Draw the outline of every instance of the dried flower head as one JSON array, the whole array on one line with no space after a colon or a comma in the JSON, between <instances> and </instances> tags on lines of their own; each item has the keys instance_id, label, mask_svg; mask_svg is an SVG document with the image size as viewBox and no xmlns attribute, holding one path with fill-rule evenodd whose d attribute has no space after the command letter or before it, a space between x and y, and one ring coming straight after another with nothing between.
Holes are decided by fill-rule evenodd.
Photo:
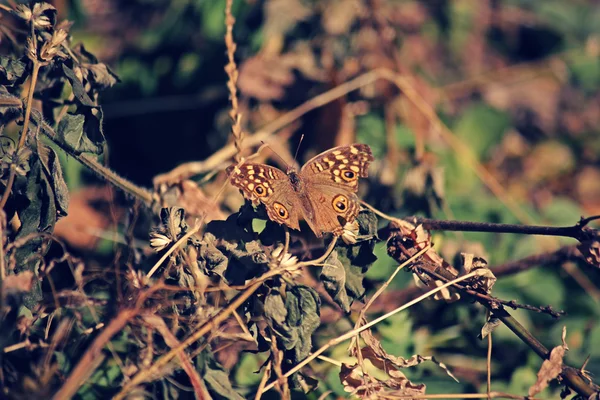
<instances>
[{"instance_id":1,"label":"dried flower head","mask_svg":"<svg viewBox=\"0 0 600 400\"><path fill-rule=\"evenodd\" d=\"M165 249L172 241L170 238L165 235L158 232L151 232L150 237L150 246L157 252L159 252Z\"/></svg>"},{"instance_id":2,"label":"dried flower head","mask_svg":"<svg viewBox=\"0 0 600 400\"><path fill-rule=\"evenodd\" d=\"M287 252L282 255L284 247L283 245L280 245L272 251L270 256L269 267L272 269L279 267L283 267L288 273L292 275L296 275L300 271L297 267L298 263L298 257L294 256Z\"/></svg>"},{"instance_id":3,"label":"dried flower head","mask_svg":"<svg viewBox=\"0 0 600 400\"><path fill-rule=\"evenodd\" d=\"M49 62L55 57L59 57L65 59L67 58L67 55L61 50L68 36L68 32L63 29L59 29L54 31L50 39L43 44L40 53L40 58L42 61Z\"/></svg>"},{"instance_id":4,"label":"dried flower head","mask_svg":"<svg viewBox=\"0 0 600 400\"><path fill-rule=\"evenodd\" d=\"M57 11L55 7L47 3L37 3L33 5L33 9L25 5L18 5L14 11L14 15L33 25L34 29L49 29L53 27L56 21L56 17Z\"/></svg>"},{"instance_id":5,"label":"dried flower head","mask_svg":"<svg viewBox=\"0 0 600 400\"><path fill-rule=\"evenodd\" d=\"M346 223L343 228L343 232L341 236L342 240L347 244L354 244L357 242L359 231L359 225L357 220L354 221L350 223Z\"/></svg>"},{"instance_id":6,"label":"dried flower head","mask_svg":"<svg viewBox=\"0 0 600 400\"><path fill-rule=\"evenodd\" d=\"M140 270L136 271L132 270L129 270L126 275L127 282L128 280L134 288L140 289L148 286L149 282L149 280L144 273Z\"/></svg>"}]
</instances>

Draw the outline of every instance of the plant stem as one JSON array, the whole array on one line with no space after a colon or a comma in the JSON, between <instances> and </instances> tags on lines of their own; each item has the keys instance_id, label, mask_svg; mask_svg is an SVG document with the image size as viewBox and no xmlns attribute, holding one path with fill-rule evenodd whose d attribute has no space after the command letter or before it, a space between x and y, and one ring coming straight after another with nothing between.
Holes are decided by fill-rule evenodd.
<instances>
[{"instance_id":1,"label":"plant stem","mask_svg":"<svg viewBox=\"0 0 600 400\"><path fill-rule=\"evenodd\" d=\"M33 67L29 89L22 132L14 155L18 154L20 149L24 146L29 128L29 124L32 106L33 97L41 64L38 60L33 60ZM13 186L16 174L16 165L13 161L10 166L10 170L7 185L0 201L0 208L3 209L7 201Z\"/></svg>"},{"instance_id":2,"label":"plant stem","mask_svg":"<svg viewBox=\"0 0 600 400\"><path fill-rule=\"evenodd\" d=\"M485 223L461 221L447 220L437 220L419 217L409 217L405 219L416 224L422 224L425 230L438 230L472 232L484 232L507 233L526 234L569 237L582 241L593 237L594 233L589 230L585 230L582 225L578 224L570 227L560 227L540 226L511 224Z\"/></svg>"}]
</instances>

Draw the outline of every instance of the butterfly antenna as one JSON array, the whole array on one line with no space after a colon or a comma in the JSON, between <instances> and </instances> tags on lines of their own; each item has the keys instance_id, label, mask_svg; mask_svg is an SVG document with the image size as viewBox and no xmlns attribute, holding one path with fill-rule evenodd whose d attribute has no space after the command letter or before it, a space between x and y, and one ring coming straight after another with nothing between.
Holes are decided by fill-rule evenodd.
<instances>
[{"instance_id":1,"label":"butterfly antenna","mask_svg":"<svg viewBox=\"0 0 600 400\"><path fill-rule=\"evenodd\" d=\"M276 152L274 150L270 145L271 144L266 143L263 141L260 142L264 144L262 145L269 147L272 153L278 158L282 161L283 165L285 165L288 170L290 169L290 165Z\"/></svg>"},{"instance_id":2,"label":"butterfly antenna","mask_svg":"<svg viewBox=\"0 0 600 400\"><path fill-rule=\"evenodd\" d=\"M304 138L304 134L302 134L297 147L294 157L294 162L297 162L297 156L302 142Z\"/></svg>"}]
</instances>

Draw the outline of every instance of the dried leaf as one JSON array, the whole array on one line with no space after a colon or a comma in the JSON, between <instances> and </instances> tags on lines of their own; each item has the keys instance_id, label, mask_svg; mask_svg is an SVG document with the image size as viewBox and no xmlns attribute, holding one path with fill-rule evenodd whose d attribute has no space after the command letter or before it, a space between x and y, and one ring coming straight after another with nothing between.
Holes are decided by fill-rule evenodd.
<instances>
[{"instance_id":1,"label":"dried leaf","mask_svg":"<svg viewBox=\"0 0 600 400\"><path fill-rule=\"evenodd\" d=\"M364 10L361 10L362 6L361 2L357 0L332 0L334 1L329 1L322 14L322 20L323 26L328 33L332 35L341 35L349 32L350 28L354 22Z\"/></svg>"},{"instance_id":2,"label":"dried leaf","mask_svg":"<svg viewBox=\"0 0 600 400\"><path fill-rule=\"evenodd\" d=\"M349 312L352 302L364 294L363 280L365 274L376 259L373 253L374 246L377 239L377 217L370 211L362 210L357 218L360 234L355 244L348 245L338 242L335 249L325 261L320 277L327 291L334 300L345 312Z\"/></svg>"},{"instance_id":3,"label":"dried leaf","mask_svg":"<svg viewBox=\"0 0 600 400\"><path fill-rule=\"evenodd\" d=\"M474 271L477 275L468 281L470 285L480 287L488 293L490 292L497 279L493 273L488 267L487 263L482 257L476 257L472 254L468 253L461 253L462 263L461 274L468 274Z\"/></svg>"},{"instance_id":4,"label":"dried leaf","mask_svg":"<svg viewBox=\"0 0 600 400\"><path fill-rule=\"evenodd\" d=\"M82 81L77 75L74 70L65 64L62 64L62 68L66 78L70 83L74 94L76 99L81 105L89 107L96 107L97 105L90 97L85 89Z\"/></svg>"},{"instance_id":5,"label":"dried leaf","mask_svg":"<svg viewBox=\"0 0 600 400\"><path fill-rule=\"evenodd\" d=\"M585 261L591 265L600 268L600 241L596 240L588 240L580 243L577 247L584 257Z\"/></svg>"},{"instance_id":6,"label":"dried leaf","mask_svg":"<svg viewBox=\"0 0 600 400\"><path fill-rule=\"evenodd\" d=\"M360 334L366 346L361 350L363 358L368 359L378 368L384 371L393 370L396 368L405 368L415 366L427 361L432 361L445 371L448 375L458 382L458 381L443 363L439 362L432 356L425 357L417 354L408 359L391 355L384 350L379 340L374 337L370 329L367 329ZM353 347L354 351L357 348Z\"/></svg>"},{"instance_id":7,"label":"dried leaf","mask_svg":"<svg viewBox=\"0 0 600 400\"><path fill-rule=\"evenodd\" d=\"M26 64L16 59L6 56L0 56L0 85L12 86L23 77L26 69Z\"/></svg>"},{"instance_id":8,"label":"dried leaf","mask_svg":"<svg viewBox=\"0 0 600 400\"><path fill-rule=\"evenodd\" d=\"M91 111L85 113L75 114L67 113L60 121L58 127L56 136L60 143L68 148L76 154L80 154L86 152L97 154L103 153L104 137L101 130L102 118L102 112L98 109L96 114Z\"/></svg>"},{"instance_id":9,"label":"dried leaf","mask_svg":"<svg viewBox=\"0 0 600 400\"><path fill-rule=\"evenodd\" d=\"M548 359L544 361L537 375L537 380L534 385L531 386L528 393L530 397L533 397L547 387L550 381L558 377L562 370L562 365L564 356L568 346L564 344L553 348Z\"/></svg>"},{"instance_id":10,"label":"dried leaf","mask_svg":"<svg viewBox=\"0 0 600 400\"><path fill-rule=\"evenodd\" d=\"M401 372L394 369L385 371L391 378L383 381L366 374L362 374L358 365L352 365L342 364L339 376L345 391L364 399L379 399L384 392L386 396L410 397L409 396L425 395L426 386L423 384L414 384L407 379Z\"/></svg>"},{"instance_id":11,"label":"dried leaf","mask_svg":"<svg viewBox=\"0 0 600 400\"><path fill-rule=\"evenodd\" d=\"M481 339L484 339L488 335L494 331L501 323L500 319L495 317L491 317L484 325L481 330L481 332L479 336L477 336Z\"/></svg>"},{"instance_id":12,"label":"dried leaf","mask_svg":"<svg viewBox=\"0 0 600 400\"><path fill-rule=\"evenodd\" d=\"M117 75L112 71L103 63L99 63L95 64L83 64L82 68L89 71L88 78L95 90L103 90L113 86L120 81Z\"/></svg>"}]
</instances>

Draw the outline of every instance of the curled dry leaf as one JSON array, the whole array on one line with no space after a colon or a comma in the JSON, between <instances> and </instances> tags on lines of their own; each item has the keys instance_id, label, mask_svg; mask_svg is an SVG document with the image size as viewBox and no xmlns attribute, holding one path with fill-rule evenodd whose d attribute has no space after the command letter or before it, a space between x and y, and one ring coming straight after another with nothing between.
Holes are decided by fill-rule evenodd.
<instances>
[{"instance_id":1,"label":"curled dry leaf","mask_svg":"<svg viewBox=\"0 0 600 400\"><path fill-rule=\"evenodd\" d=\"M429 232L424 229L422 225L416 226L406 221L398 220L390 223L390 228L393 232L387 244L387 248L388 254L398 262L403 263L415 254L427 247L431 245L431 236ZM459 272L451 265L444 260L434 249L430 248L418 259L412 265L413 276L418 286L423 288L434 289L442 285L443 282L429 278L427 274L420 272L422 270L435 271L441 269L447 270L451 275L455 277L459 276ZM449 302L458 300L460 297L453 289L445 289L435 294L434 299L438 300L442 299Z\"/></svg>"},{"instance_id":2,"label":"curled dry leaf","mask_svg":"<svg viewBox=\"0 0 600 400\"><path fill-rule=\"evenodd\" d=\"M357 242L357 238L359 233L359 224L356 220L350 223L346 223L343 228L343 232L341 236L342 240L347 244L354 244Z\"/></svg>"},{"instance_id":3,"label":"curled dry leaf","mask_svg":"<svg viewBox=\"0 0 600 400\"><path fill-rule=\"evenodd\" d=\"M584 241L578 245L578 249L583 255L586 262L593 266L600 268L600 241L596 240L587 240L589 241Z\"/></svg>"},{"instance_id":4,"label":"curled dry leaf","mask_svg":"<svg viewBox=\"0 0 600 400\"><path fill-rule=\"evenodd\" d=\"M360 367L356 364L351 366L343 363L339 375L345 391L357 396L362 399L379 399L384 392L388 396L400 396L407 397L421 395L425 394L426 387L422 384L416 385L412 383L398 370L390 370L386 371L391 378L384 381L360 372Z\"/></svg>"},{"instance_id":5,"label":"curled dry leaf","mask_svg":"<svg viewBox=\"0 0 600 400\"><path fill-rule=\"evenodd\" d=\"M497 280L495 276L488 267L487 261L480 257L476 257L472 254L468 253L461 253L462 262L461 274L467 274L474 272L478 275L470 280L468 284L478 286L474 289L481 287L486 293L490 293L493 286Z\"/></svg>"},{"instance_id":6,"label":"curled dry leaf","mask_svg":"<svg viewBox=\"0 0 600 400\"><path fill-rule=\"evenodd\" d=\"M436 289L445 283L440 280L434 280L430 279L426 276L422 276L425 274L417 274L413 274L413 279L417 287L423 289L424 291ZM434 300L443 300L449 303L457 302L461 297L459 293L451 287L446 287L433 295Z\"/></svg>"},{"instance_id":7,"label":"curled dry leaf","mask_svg":"<svg viewBox=\"0 0 600 400\"><path fill-rule=\"evenodd\" d=\"M416 354L407 359L388 354L382 346L379 340L374 337L370 329L361 332L361 337L365 343L365 347L360 350L364 359L369 359L373 365L389 374L389 372L398 368L404 368L416 366L426 361L432 361L445 371L449 376L458 381L443 363L438 362L433 356L423 356ZM353 347L355 353L357 347Z\"/></svg>"},{"instance_id":8,"label":"curled dry leaf","mask_svg":"<svg viewBox=\"0 0 600 400\"><path fill-rule=\"evenodd\" d=\"M501 321L500 319L495 317L491 317L484 325L481 330L480 334L478 336L479 339L483 339L494 330L499 326L501 325Z\"/></svg>"},{"instance_id":9,"label":"curled dry leaf","mask_svg":"<svg viewBox=\"0 0 600 400\"><path fill-rule=\"evenodd\" d=\"M557 377L561 373L563 360L565 353L568 348L564 340L564 336L565 328L563 328L563 344L552 349L549 358L543 362L541 367L537 375L537 380L534 385L531 386L529 390L528 395L532 397L539 393L547 387L549 382Z\"/></svg>"}]
</instances>

